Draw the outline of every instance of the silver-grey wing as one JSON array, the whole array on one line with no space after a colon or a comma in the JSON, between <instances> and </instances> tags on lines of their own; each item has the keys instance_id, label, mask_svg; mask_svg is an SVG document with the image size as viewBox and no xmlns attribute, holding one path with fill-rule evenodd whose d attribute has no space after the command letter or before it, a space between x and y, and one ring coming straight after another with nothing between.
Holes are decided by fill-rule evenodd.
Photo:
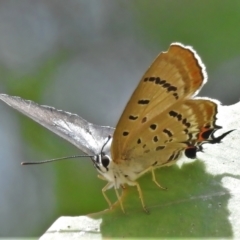
<instances>
[{"instance_id":1,"label":"silver-grey wing","mask_svg":"<svg viewBox=\"0 0 240 240\"><path fill-rule=\"evenodd\" d=\"M95 155L100 153L102 147L106 140L109 135L113 135L114 129L110 127L104 126L99 126L88 122L76 114L74 114L43 105L40 105L32 101L23 99L19 97L4 94L0 94L0 99L7 104L37 122L41 125L68 141L77 147L85 153L89 155Z\"/></svg>"}]
</instances>

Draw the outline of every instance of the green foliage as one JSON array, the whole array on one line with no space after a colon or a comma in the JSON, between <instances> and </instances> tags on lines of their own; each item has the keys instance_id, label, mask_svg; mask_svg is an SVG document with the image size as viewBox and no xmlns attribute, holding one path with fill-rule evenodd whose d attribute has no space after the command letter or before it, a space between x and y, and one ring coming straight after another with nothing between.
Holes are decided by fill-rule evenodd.
<instances>
[{"instance_id":1,"label":"green foliage","mask_svg":"<svg viewBox=\"0 0 240 240\"><path fill-rule=\"evenodd\" d=\"M155 0L150 2L143 0L133 3L132 8L138 21L145 31L146 32L143 39L152 41L155 45L157 43L164 44L164 49L168 47L170 42L180 42L194 46L199 53L202 53L204 61L208 68L217 66L222 60L237 56L240 54L239 43L240 37L239 32L236 28L236 23L240 21L240 15L236 13L239 11L240 5L240 1L230 1L227 3L223 1L213 0L208 2L204 1L191 1L187 0L179 1L157 1ZM231 46L231 48L227 48L226 46Z\"/></svg>"},{"instance_id":2,"label":"green foliage","mask_svg":"<svg viewBox=\"0 0 240 240\"><path fill-rule=\"evenodd\" d=\"M198 161L189 164L185 164L180 168L176 166L157 170L157 180L168 187L168 190L161 190L152 182L149 174L139 180L144 195L144 199L150 211L149 215L143 212L135 187L129 187L124 191L123 198L123 203L127 213L123 214L118 204L114 209L115 210L88 215L97 219L102 218L101 232L103 237L108 238L141 238L174 237L207 238L211 237L218 238L222 237L229 238L233 236L231 224L229 221L229 212L227 206L229 200L231 196L228 190L222 186L221 181L223 175L216 176L206 173L203 163Z\"/></svg>"}]
</instances>

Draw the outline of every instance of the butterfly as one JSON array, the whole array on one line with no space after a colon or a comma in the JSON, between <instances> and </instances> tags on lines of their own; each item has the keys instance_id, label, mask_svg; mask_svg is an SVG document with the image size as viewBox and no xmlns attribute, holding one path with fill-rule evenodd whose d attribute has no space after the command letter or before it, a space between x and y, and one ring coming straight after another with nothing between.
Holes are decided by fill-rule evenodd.
<instances>
[{"instance_id":1,"label":"butterfly","mask_svg":"<svg viewBox=\"0 0 240 240\"><path fill-rule=\"evenodd\" d=\"M11 96L0 94L0 99L11 106L72 143L90 156L94 165L99 173L99 177L108 182L102 190L104 198L112 209L112 204L105 192L109 189L114 188L122 210L125 212L118 190L126 185L136 186L143 209L147 212L142 191L137 179L147 172L151 172L153 180L159 188L164 188L158 183L154 172L156 168L173 165L183 155L195 159L197 152L203 151L203 143L220 143L223 138L233 130L228 131L217 137L213 135L221 126L216 125L216 117L218 109L218 102L207 98L195 97L207 80L206 68L197 54L191 47L176 43L172 43L167 52L160 53L143 76L127 104L117 124L116 129L91 124L77 115L62 111L51 107L39 105L31 101Z\"/></svg>"}]
</instances>

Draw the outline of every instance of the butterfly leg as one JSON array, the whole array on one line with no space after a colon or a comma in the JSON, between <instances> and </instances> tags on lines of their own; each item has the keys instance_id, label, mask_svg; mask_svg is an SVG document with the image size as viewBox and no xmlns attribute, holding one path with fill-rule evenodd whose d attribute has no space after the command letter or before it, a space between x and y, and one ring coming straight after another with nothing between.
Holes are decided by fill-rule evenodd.
<instances>
[{"instance_id":1,"label":"butterfly leg","mask_svg":"<svg viewBox=\"0 0 240 240\"><path fill-rule=\"evenodd\" d=\"M136 186L137 190L138 190L139 196L143 209L146 213L150 213L149 212L145 205L143 198L142 192L140 186L137 182L132 182L128 185Z\"/></svg>"},{"instance_id":2,"label":"butterfly leg","mask_svg":"<svg viewBox=\"0 0 240 240\"><path fill-rule=\"evenodd\" d=\"M111 187L112 183L107 183L103 189L102 188L102 193L109 206L110 209L112 209L112 204L108 197L107 196L105 192ZM115 192L117 196L118 200L120 204L121 210L122 208L123 213L125 213L125 211L120 197L118 192L116 188L114 188L115 190ZM106 179L102 176L102 175L98 175L98 178L104 180L108 180Z\"/></svg>"},{"instance_id":3,"label":"butterfly leg","mask_svg":"<svg viewBox=\"0 0 240 240\"><path fill-rule=\"evenodd\" d=\"M153 166L151 169L152 175L152 179L155 184L160 188L165 190L168 188L163 187L157 182L154 170Z\"/></svg>"},{"instance_id":4,"label":"butterfly leg","mask_svg":"<svg viewBox=\"0 0 240 240\"><path fill-rule=\"evenodd\" d=\"M112 204L108 197L107 196L105 192L108 190L111 184L112 183L107 183L103 189L102 188L102 193L109 206L110 209L112 209Z\"/></svg>"},{"instance_id":5,"label":"butterfly leg","mask_svg":"<svg viewBox=\"0 0 240 240\"><path fill-rule=\"evenodd\" d=\"M107 181L107 180L104 176L100 175L97 175L98 178L102 180Z\"/></svg>"},{"instance_id":6,"label":"butterfly leg","mask_svg":"<svg viewBox=\"0 0 240 240\"><path fill-rule=\"evenodd\" d=\"M112 209L112 204L108 197L107 196L105 192L108 190L111 184L112 183L107 183L103 189L102 188L102 193L109 206L110 209ZM107 179L105 177L101 175L97 175L97 176L99 179L107 181Z\"/></svg>"},{"instance_id":7,"label":"butterfly leg","mask_svg":"<svg viewBox=\"0 0 240 240\"><path fill-rule=\"evenodd\" d=\"M120 206L123 212L124 214L125 212L124 208L122 202L122 201L120 197L117 189L115 188L114 187L115 191L115 192L117 196Z\"/></svg>"}]
</instances>

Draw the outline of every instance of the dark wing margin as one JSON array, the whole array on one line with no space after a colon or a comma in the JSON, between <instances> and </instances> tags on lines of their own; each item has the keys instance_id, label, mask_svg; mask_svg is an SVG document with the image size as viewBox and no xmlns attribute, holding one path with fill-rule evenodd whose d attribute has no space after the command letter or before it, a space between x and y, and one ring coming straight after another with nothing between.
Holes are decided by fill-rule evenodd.
<instances>
[{"instance_id":1,"label":"dark wing margin","mask_svg":"<svg viewBox=\"0 0 240 240\"><path fill-rule=\"evenodd\" d=\"M1 100L13 108L32 119L41 125L63 138L71 143L88 155L95 155L100 153L102 147L106 140L109 135L113 135L115 129L110 127L104 126L99 126L88 122L76 114L74 114L43 105L40 105L32 101L23 99L19 97L4 94L0 94L0 100Z\"/></svg>"}]
</instances>

